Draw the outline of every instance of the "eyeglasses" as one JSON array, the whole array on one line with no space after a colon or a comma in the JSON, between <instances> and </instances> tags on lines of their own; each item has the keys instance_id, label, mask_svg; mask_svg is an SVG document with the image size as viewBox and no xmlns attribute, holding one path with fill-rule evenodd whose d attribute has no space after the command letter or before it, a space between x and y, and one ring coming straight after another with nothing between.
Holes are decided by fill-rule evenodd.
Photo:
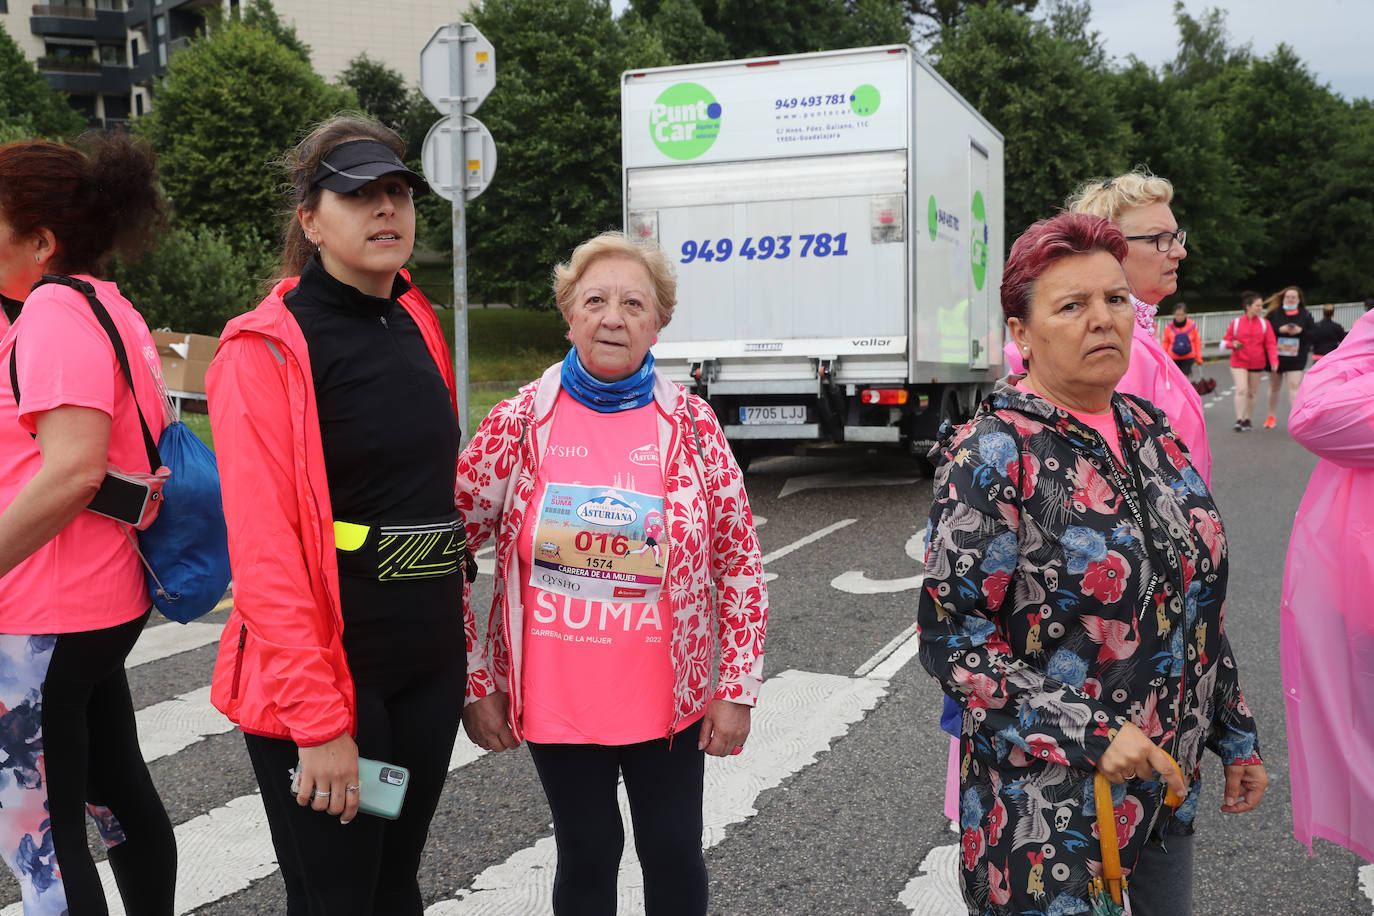
<instances>
[{"instance_id":1,"label":"eyeglasses","mask_svg":"<svg viewBox=\"0 0 1374 916\"><path fill-rule=\"evenodd\" d=\"M1124 237L1127 241L1140 240L1147 240L1152 241L1159 252L1166 253L1170 251L1175 241L1179 244L1186 247L1187 230L1181 229L1175 232L1163 232L1153 235L1141 235Z\"/></svg>"}]
</instances>

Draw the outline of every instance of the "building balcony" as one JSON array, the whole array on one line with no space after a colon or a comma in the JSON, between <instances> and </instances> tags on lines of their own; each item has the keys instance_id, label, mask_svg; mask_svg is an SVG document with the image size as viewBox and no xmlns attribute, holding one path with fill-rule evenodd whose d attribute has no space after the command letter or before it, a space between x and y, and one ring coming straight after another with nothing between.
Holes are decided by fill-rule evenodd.
<instances>
[{"instance_id":1,"label":"building balcony","mask_svg":"<svg viewBox=\"0 0 1374 916\"><path fill-rule=\"evenodd\" d=\"M74 37L94 39L124 39L127 34L126 13L121 11L96 10L78 6L62 5L34 5L30 24L31 34L44 37Z\"/></svg>"},{"instance_id":2,"label":"building balcony","mask_svg":"<svg viewBox=\"0 0 1374 916\"><path fill-rule=\"evenodd\" d=\"M104 94L127 94L131 88L131 68L124 66L106 66L92 60L93 69L44 69L43 75L48 84L54 89L73 94L85 95ZM85 61L73 62L85 65Z\"/></svg>"},{"instance_id":3,"label":"building balcony","mask_svg":"<svg viewBox=\"0 0 1374 916\"><path fill-rule=\"evenodd\" d=\"M130 81L135 84L150 84L157 74L156 60L153 52L149 51L139 54L136 58L133 65L130 69Z\"/></svg>"}]
</instances>

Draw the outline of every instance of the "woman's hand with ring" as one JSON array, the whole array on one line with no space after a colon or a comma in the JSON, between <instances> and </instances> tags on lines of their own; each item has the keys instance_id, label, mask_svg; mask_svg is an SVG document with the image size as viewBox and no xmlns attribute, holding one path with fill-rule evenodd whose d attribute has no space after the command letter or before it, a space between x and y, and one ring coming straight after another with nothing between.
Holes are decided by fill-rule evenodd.
<instances>
[{"instance_id":1,"label":"woman's hand with ring","mask_svg":"<svg viewBox=\"0 0 1374 916\"><path fill-rule=\"evenodd\" d=\"M1186 796L1186 787L1178 769L1167 752L1157 746L1134 723L1126 722L1098 761L1097 768L1110 782L1118 784L1133 778L1150 778L1154 773L1162 774L1170 790L1180 797Z\"/></svg>"},{"instance_id":2,"label":"woman's hand with ring","mask_svg":"<svg viewBox=\"0 0 1374 916\"><path fill-rule=\"evenodd\" d=\"M299 747L299 782L296 800L299 805L308 805L314 810L340 817L340 823L347 824L357 815L359 781L357 747L350 735L345 733L326 743L313 747Z\"/></svg>"},{"instance_id":3,"label":"woman's hand with ring","mask_svg":"<svg viewBox=\"0 0 1374 916\"><path fill-rule=\"evenodd\" d=\"M751 707L723 699L716 699L709 704L702 720L698 748L714 756L727 756L741 752L750 731Z\"/></svg>"}]
</instances>

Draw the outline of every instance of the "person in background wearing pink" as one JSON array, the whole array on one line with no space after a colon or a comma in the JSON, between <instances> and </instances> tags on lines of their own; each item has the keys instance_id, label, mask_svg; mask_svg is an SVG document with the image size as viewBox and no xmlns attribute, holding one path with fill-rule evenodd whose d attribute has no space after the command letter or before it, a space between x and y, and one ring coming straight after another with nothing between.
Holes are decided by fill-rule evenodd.
<instances>
[{"instance_id":1,"label":"person in background wearing pink","mask_svg":"<svg viewBox=\"0 0 1374 916\"><path fill-rule=\"evenodd\" d=\"M1240 296L1244 313L1229 323L1221 345L1222 349L1230 351L1230 365L1233 378L1236 419L1234 430L1238 432L1252 431L1251 416L1255 405L1261 373L1266 370L1273 372L1278 362L1275 336L1272 324L1263 318L1263 301L1258 293L1247 291Z\"/></svg>"},{"instance_id":2,"label":"person in background wearing pink","mask_svg":"<svg viewBox=\"0 0 1374 916\"><path fill-rule=\"evenodd\" d=\"M1288 734L1294 835L1311 850L1314 836L1338 843L1374 862L1374 770L1367 751L1374 743L1374 628L1374 530L1368 522L1374 512L1374 313L1365 312L1339 347L1315 364L1302 383L1289 419L1289 435L1320 458L1296 515L1286 563L1280 612L1282 671Z\"/></svg>"},{"instance_id":3,"label":"person in background wearing pink","mask_svg":"<svg viewBox=\"0 0 1374 916\"><path fill-rule=\"evenodd\" d=\"M606 232L580 245L554 272L554 295L574 344L562 362L491 411L460 458L458 492L472 550L496 537L496 584L486 644L471 647L465 727L473 742L495 752L527 742L552 812L557 852L552 908L556 915L614 913L624 836L615 789L623 774L643 876L645 910L649 916L705 916L709 884L702 852L704 755L725 756L743 751L761 682L768 603L761 553L740 471L711 407L656 372L650 346L673 315L677 289L671 262L655 243Z\"/></svg>"},{"instance_id":4,"label":"person in background wearing pink","mask_svg":"<svg viewBox=\"0 0 1374 916\"><path fill-rule=\"evenodd\" d=\"M1129 242L1129 253L1123 263L1137 316L1129 367L1115 390L1141 396L1162 410L1187 448L1193 466L1210 488L1212 460L1200 395L1155 337L1154 317L1160 301L1177 290L1179 263L1188 256L1185 246L1187 231L1180 229L1170 207L1174 191L1170 182L1140 169L1105 180L1093 179L1082 185L1066 201L1066 210L1103 217L1117 224ZM1023 362L1010 342L1005 350L1011 375L1024 371Z\"/></svg>"},{"instance_id":5,"label":"person in background wearing pink","mask_svg":"<svg viewBox=\"0 0 1374 916\"><path fill-rule=\"evenodd\" d=\"M164 214L152 150L120 132L87 139L84 150L38 140L0 145L0 295L18 307L0 345L0 712L0 851L16 878L27 916L106 913L107 900L87 840L87 814L95 815L124 909L131 916L172 916L178 856L173 828L142 756L125 662L151 614L152 602L129 526L86 509L112 467L134 474L151 470L140 413L155 438L164 427L163 381L153 339L141 315L113 283L99 278L112 251L131 258L150 241ZM117 358L112 336L101 326L107 317L125 350L133 391ZM85 284L83 292L57 282L41 282L45 275ZM84 292L89 289L106 314L100 319Z\"/></svg>"},{"instance_id":6,"label":"person in background wearing pink","mask_svg":"<svg viewBox=\"0 0 1374 916\"><path fill-rule=\"evenodd\" d=\"M1203 363L1202 347L1198 325L1188 317L1186 304L1180 303L1174 307L1172 321L1165 325L1161 335L1161 344L1185 377L1190 378L1194 365Z\"/></svg>"}]
</instances>

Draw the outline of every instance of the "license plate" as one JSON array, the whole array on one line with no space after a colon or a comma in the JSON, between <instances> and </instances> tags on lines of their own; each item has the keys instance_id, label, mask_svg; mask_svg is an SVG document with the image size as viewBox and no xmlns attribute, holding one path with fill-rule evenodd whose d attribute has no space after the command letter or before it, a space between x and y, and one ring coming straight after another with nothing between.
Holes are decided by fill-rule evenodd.
<instances>
[{"instance_id":1,"label":"license plate","mask_svg":"<svg viewBox=\"0 0 1374 916\"><path fill-rule=\"evenodd\" d=\"M770 406L744 406L739 408L740 423L745 425L764 424L803 424L806 420L806 407L802 405L774 405Z\"/></svg>"}]
</instances>

